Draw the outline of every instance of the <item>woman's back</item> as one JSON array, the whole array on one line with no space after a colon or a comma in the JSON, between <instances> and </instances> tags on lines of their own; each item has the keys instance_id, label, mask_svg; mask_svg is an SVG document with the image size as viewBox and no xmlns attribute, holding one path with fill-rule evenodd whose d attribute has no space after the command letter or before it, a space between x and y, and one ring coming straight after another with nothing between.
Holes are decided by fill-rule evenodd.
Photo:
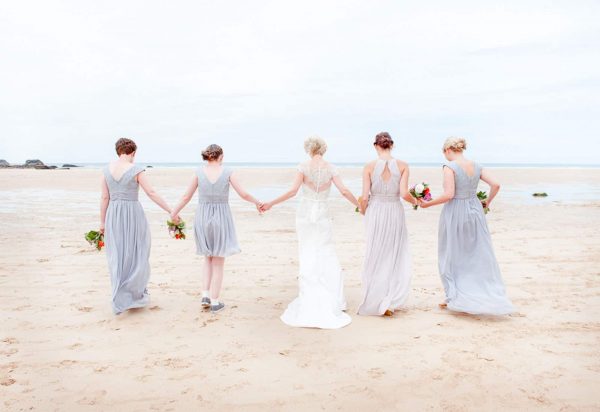
<instances>
[{"instance_id":1,"label":"woman's back","mask_svg":"<svg viewBox=\"0 0 600 412\"><path fill-rule=\"evenodd\" d=\"M298 167L298 169L303 175L303 197L311 199L326 199L329 195L333 179L338 173L334 166L327 162L321 159L316 161L313 160L301 163Z\"/></svg>"},{"instance_id":2,"label":"woman's back","mask_svg":"<svg viewBox=\"0 0 600 412\"><path fill-rule=\"evenodd\" d=\"M114 171L111 173L110 165L107 165L104 170L104 173L110 196L110 201L121 200L126 200L133 201L138 200L139 185L136 178L137 174L138 174L145 169L140 166L134 165L120 174L120 176L117 180L112 173L119 173Z\"/></svg>"},{"instance_id":3,"label":"woman's back","mask_svg":"<svg viewBox=\"0 0 600 412\"><path fill-rule=\"evenodd\" d=\"M476 195L477 189L481 174L481 166L475 162L470 161L463 165L459 165L456 161L452 161L445 164L448 167L452 169L454 173L455 190L454 199L463 199L474 198Z\"/></svg>"},{"instance_id":4,"label":"woman's back","mask_svg":"<svg viewBox=\"0 0 600 412\"><path fill-rule=\"evenodd\" d=\"M401 172L397 160L392 158L388 160L379 159L375 161L374 169L371 175L371 186L370 193L375 196L381 195L386 196L399 196L400 192L400 186Z\"/></svg>"}]
</instances>

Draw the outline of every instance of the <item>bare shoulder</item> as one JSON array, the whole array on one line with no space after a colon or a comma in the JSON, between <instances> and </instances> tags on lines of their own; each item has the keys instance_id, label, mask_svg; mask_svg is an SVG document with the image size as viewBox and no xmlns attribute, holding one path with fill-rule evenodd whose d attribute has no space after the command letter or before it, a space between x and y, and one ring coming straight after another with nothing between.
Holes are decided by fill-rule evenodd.
<instances>
[{"instance_id":1,"label":"bare shoulder","mask_svg":"<svg viewBox=\"0 0 600 412\"><path fill-rule=\"evenodd\" d=\"M408 163L402 160L398 159L396 159L397 165L400 170L407 170L409 167Z\"/></svg>"},{"instance_id":2,"label":"bare shoulder","mask_svg":"<svg viewBox=\"0 0 600 412\"><path fill-rule=\"evenodd\" d=\"M366 163L365 167L364 165L364 170L367 171L373 171L377 162L378 161L374 160L373 161Z\"/></svg>"}]
</instances>

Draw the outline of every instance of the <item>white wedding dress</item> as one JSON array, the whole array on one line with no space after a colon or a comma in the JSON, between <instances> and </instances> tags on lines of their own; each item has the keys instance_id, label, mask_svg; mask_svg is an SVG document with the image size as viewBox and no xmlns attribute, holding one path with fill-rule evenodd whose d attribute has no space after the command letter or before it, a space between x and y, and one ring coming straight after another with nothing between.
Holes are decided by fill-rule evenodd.
<instances>
[{"instance_id":1,"label":"white wedding dress","mask_svg":"<svg viewBox=\"0 0 600 412\"><path fill-rule=\"evenodd\" d=\"M299 165L298 169L304 176L301 199L297 211L296 219L299 253L299 296L289 304L281 319L287 325L297 327L309 327L327 329L335 329L343 327L351 323L351 317L342 311L347 309L343 291L343 277L332 239L332 226L327 202L332 184L332 178L338 174L333 167L327 163L312 167L309 162Z\"/></svg>"}]
</instances>

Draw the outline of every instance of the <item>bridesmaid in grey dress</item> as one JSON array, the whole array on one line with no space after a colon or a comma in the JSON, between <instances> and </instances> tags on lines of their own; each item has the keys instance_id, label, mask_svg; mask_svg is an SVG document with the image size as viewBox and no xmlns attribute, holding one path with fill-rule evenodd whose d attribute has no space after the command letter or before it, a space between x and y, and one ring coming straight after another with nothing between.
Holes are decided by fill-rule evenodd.
<instances>
[{"instance_id":1,"label":"bridesmaid in grey dress","mask_svg":"<svg viewBox=\"0 0 600 412\"><path fill-rule=\"evenodd\" d=\"M444 194L428 202L418 201L423 208L445 203L440 218L438 248L438 265L447 300L439 306L455 311L473 314L504 315L514 312L513 305L507 297L499 268L493 249L491 238L482 205L476 195L479 179L490 185L490 193L487 202L488 207L498 193L500 186L481 165L465 158L462 153L466 148L466 141L462 138L448 138L443 147L444 154L448 162L444 166Z\"/></svg>"},{"instance_id":2,"label":"bridesmaid in grey dress","mask_svg":"<svg viewBox=\"0 0 600 412\"><path fill-rule=\"evenodd\" d=\"M195 217L194 228L197 254L205 257L203 274L202 308L211 308L211 312L216 313L224 309L225 304L219 300L223 276L225 258L234 254L241 253L228 200L230 185L239 194L241 198L256 205L259 212L262 204L243 189L231 169L222 166L223 151L220 146L213 144L202 152L203 160L207 161L208 165L198 168L186 192L181 200L171 213L171 219L176 222L180 220L178 213L189 203L197 189L199 199Z\"/></svg>"},{"instance_id":3,"label":"bridesmaid in grey dress","mask_svg":"<svg viewBox=\"0 0 600 412\"><path fill-rule=\"evenodd\" d=\"M365 214L366 236L366 249L364 266L362 275L363 291L363 299L357 312L361 315L392 316L394 310L403 306L407 299L410 289L411 270L408 237L403 206L401 198L413 204L415 201L408 192L409 166L405 163L392 157L393 140L387 132L377 134L374 145L379 158L365 166L363 177L363 190L361 202L361 212Z\"/></svg>"},{"instance_id":4,"label":"bridesmaid in grey dress","mask_svg":"<svg viewBox=\"0 0 600 412\"><path fill-rule=\"evenodd\" d=\"M148 304L149 300L147 285L150 274L149 256L150 252L150 232L143 208L137 199L140 185L152 200L170 214L170 209L161 197L153 190L145 176L144 168L133 163L137 148L136 144L131 139L119 139L116 143L116 151L119 156L118 160L108 165L103 169L100 230L104 235L108 264L111 276L113 313L118 314L129 309L142 307Z\"/></svg>"}]
</instances>

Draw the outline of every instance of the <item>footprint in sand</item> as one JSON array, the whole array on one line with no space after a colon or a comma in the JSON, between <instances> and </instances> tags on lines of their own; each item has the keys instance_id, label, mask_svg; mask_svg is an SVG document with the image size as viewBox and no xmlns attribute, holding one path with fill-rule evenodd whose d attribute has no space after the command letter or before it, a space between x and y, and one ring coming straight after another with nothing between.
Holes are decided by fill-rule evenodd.
<instances>
[{"instance_id":1,"label":"footprint in sand","mask_svg":"<svg viewBox=\"0 0 600 412\"><path fill-rule=\"evenodd\" d=\"M104 390L100 390L102 391L98 391L94 392L87 396L77 401L78 404L83 405L94 405L98 403L102 398L106 396L107 392Z\"/></svg>"},{"instance_id":2,"label":"footprint in sand","mask_svg":"<svg viewBox=\"0 0 600 412\"><path fill-rule=\"evenodd\" d=\"M15 338L12 337L8 337L4 339L1 341L10 345L19 343L17 342L19 341Z\"/></svg>"},{"instance_id":3,"label":"footprint in sand","mask_svg":"<svg viewBox=\"0 0 600 412\"><path fill-rule=\"evenodd\" d=\"M85 312L90 312L94 309L91 307L85 306L83 307L78 307L78 311Z\"/></svg>"},{"instance_id":4,"label":"footprint in sand","mask_svg":"<svg viewBox=\"0 0 600 412\"><path fill-rule=\"evenodd\" d=\"M160 306L156 305L149 308L152 311L158 311L163 309Z\"/></svg>"},{"instance_id":5,"label":"footprint in sand","mask_svg":"<svg viewBox=\"0 0 600 412\"><path fill-rule=\"evenodd\" d=\"M373 379L378 379L382 378L385 374L385 371L380 368L372 368L367 372L369 376Z\"/></svg>"},{"instance_id":6,"label":"footprint in sand","mask_svg":"<svg viewBox=\"0 0 600 412\"><path fill-rule=\"evenodd\" d=\"M10 386L17 382L16 381L16 380L12 378L2 378L4 379L0 380L0 385L5 386Z\"/></svg>"},{"instance_id":7,"label":"footprint in sand","mask_svg":"<svg viewBox=\"0 0 600 412\"><path fill-rule=\"evenodd\" d=\"M70 344L69 349L73 350L78 348L82 346L84 346L80 343L76 343L71 345Z\"/></svg>"},{"instance_id":8,"label":"footprint in sand","mask_svg":"<svg viewBox=\"0 0 600 412\"><path fill-rule=\"evenodd\" d=\"M41 258L36 260L38 261L36 262L43 263L50 261L50 259L46 258Z\"/></svg>"}]
</instances>

